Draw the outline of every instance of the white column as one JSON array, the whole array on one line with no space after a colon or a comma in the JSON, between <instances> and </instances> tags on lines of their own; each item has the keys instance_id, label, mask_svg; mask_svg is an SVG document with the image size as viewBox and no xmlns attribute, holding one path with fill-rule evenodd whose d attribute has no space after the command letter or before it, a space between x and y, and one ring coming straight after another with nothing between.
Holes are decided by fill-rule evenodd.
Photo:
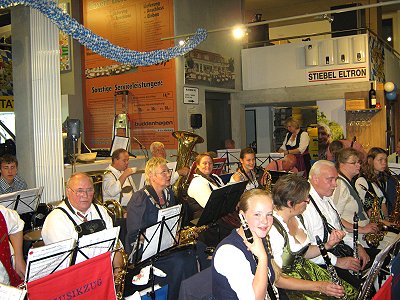
<instances>
[{"instance_id":1,"label":"white column","mask_svg":"<svg viewBox=\"0 0 400 300\"><path fill-rule=\"evenodd\" d=\"M60 200L63 194L63 173L64 167L63 162L60 78L58 28L39 12L27 7L19 6L12 9L13 69L15 113L16 121L17 157L19 161L19 174L26 179L29 187L44 186L42 201L47 203Z\"/></svg>"}]
</instances>

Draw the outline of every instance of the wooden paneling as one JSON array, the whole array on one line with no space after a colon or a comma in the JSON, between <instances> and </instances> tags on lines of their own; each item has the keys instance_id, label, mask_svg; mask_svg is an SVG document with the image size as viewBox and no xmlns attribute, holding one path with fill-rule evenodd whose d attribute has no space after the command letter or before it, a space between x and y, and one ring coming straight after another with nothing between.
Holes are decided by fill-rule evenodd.
<instances>
[{"instance_id":1,"label":"wooden paneling","mask_svg":"<svg viewBox=\"0 0 400 300\"><path fill-rule=\"evenodd\" d=\"M382 104L381 110L367 110L346 111L346 121L347 139L352 139L355 135L358 142L363 145L366 152L372 147L380 147L386 150L387 146L387 113L384 100L383 86L378 84L377 89L377 102ZM349 99L368 99L368 91L364 91L360 92L349 92L345 93L346 102Z\"/></svg>"}]
</instances>

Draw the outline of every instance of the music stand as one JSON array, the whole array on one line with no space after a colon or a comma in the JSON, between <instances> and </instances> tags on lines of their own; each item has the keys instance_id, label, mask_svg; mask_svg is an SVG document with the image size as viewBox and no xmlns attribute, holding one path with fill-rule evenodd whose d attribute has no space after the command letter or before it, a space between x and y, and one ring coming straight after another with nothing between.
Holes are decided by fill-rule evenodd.
<instances>
[{"instance_id":1,"label":"music stand","mask_svg":"<svg viewBox=\"0 0 400 300\"><path fill-rule=\"evenodd\" d=\"M173 248L178 244L178 240L176 238L176 234L181 216L181 212L179 208L179 213L168 216L165 215L161 217L161 220L150 226L140 229L136 240L133 253L134 257L134 263L135 267L144 265L150 262L150 272L151 288L150 297L155 300L155 277L153 267L154 264L158 259L160 255ZM159 210L159 218L161 215L163 210ZM176 206L170 208L164 209L164 211L169 209L176 208ZM142 243L139 241L144 241L143 248L141 249Z\"/></svg>"},{"instance_id":2,"label":"music stand","mask_svg":"<svg viewBox=\"0 0 400 300\"><path fill-rule=\"evenodd\" d=\"M196 224L196 226L200 226L214 223L220 218L234 211L238 202L246 187L248 181L244 181L236 183L227 185L223 187L213 190L201 215ZM196 222L196 220L193 221Z\"/></svg>"},{"instance_id":3,"label":"music stand","mask_svg":"<svg viewBox=\"0 0 400 300\"><path fill-rule=\"evenodd\" d=\"M226 162L225 166L227 166L227 170L224 170L228 172L229 172L231 164L235 164L240 162L239 156L240 158L240 155L241 149L219 149L221 150L217 150L217 156L220 158L226 158Z\"/></svg>"},{"instance_id":4,"label":"music stand","mask_svg":"<svg viewBox=\"0 0 400 300\"><path fill-rule=\"evenodd\" d=\"M43 185L42 187L18 191L11 193L0 195L0 204L7 208L15 210L20 214L33 212L37 210L38 204L39 204L43 189Z\"/></svg>"},{"instance_id":5,"label":"music stand","mask_svg":"<svg viewBox=\"0 0 400 300\"><path fill-rule=\"evenodd\" d=\"M400 238L400 234L398 234L396 238L392 243L388 245L377 254L373 263L371 267L365 276L366 276L366 279L363 284L357 299L360 300L366 299L368 295L370 289L379 273L384 262L384 261L389 253L390 250L399 242Z\"/></svg>"},{"instance_id":6,"label":"music stand","mask_svg":"<svg viewBox=\"0 0 400 300\"><path fill-rule=\"evenodd\" d=\"M119 230L118 226L98 232L83 236L76 241L73 239L63 241L36 248L30 250L30 254L28 252L28 259L25 280L27 282L38 279L83 261L94 257L109 251L113 250L118 238ZM35 254L35 251L39 253L31 259L29 259L29 255Z\"/></svg>"},{"instance_id":7,"label":"music stand","mask_svg":"<svg viewBox=\"0 0 400 300\"><path fill-rule=\"evenodd\" d=\"M264 169L268 163L269 164L272 161L274 161L282 159L284 157L284 153L272 152L270 153L257 153L256 156L256 162L260 162L261 163L256 165L263 167Z\"/></svg>"}]
</instances>

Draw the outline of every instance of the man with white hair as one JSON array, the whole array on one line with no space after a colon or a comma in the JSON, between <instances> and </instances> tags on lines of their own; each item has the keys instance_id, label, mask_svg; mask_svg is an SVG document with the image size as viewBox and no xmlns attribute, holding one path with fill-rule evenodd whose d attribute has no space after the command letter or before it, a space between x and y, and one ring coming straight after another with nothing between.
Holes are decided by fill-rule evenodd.
<instances>
[{"instance_id":1,"label":"man with white hair","mask_svg":"<svg viewBox=\"0 0 400 300\"><path fill-rule=\"evenodd\" d=\"M332 196L337 185L336 181L338 177L338 173L333 163L326 160L320 160L315 163L310 170L309 179L311 186L309 196L310 202L303 214L304 223L312 244L316 244L316 236L320 236L321 240L325 241L329 238L330 230L326 230L327 227L344 231L344 227L341 222L340 217L333 202ZM339 276L357 288L360 286L361 282L357 277L352 275L349 270L357 272L364 269L367 264L370 260L369 256L361 245L358 245L359 259L350 256L344 257L338 257L331 253L329 255L334 266ZM342 241L351 248L353 248L353 240L352 235L346 234ZM319 256L311 260L320 265L325 265L323 257Z\"/></svg>"},{"instance_id":2,"label":"man with white hair","mask_svg":"<svg viewBox=\"0 0 400 300\"><path fill-rule=\"evenodd\" d=\"M158 141L154 142L150 145L150 151L152 155L152 157L160 157L166 159L166 152L164 144L161 142L156 142ZM179 176L187 176L189 172L190 171L188 167L185 166L180 169L175 171L172 175L171 178L171 185L172 185L178 180Z\"/></svg>"}]
</instances>

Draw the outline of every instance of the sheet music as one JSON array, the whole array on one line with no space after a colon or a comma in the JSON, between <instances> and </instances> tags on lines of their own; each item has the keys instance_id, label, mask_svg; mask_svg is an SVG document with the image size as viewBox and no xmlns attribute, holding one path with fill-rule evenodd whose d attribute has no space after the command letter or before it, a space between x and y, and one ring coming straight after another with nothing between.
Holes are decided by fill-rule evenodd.
<instances>
[{"instance_id":1,"label":"sheet music","mask_svg":"<svg viewBox=\"0 0 400 300\"><path fill-rule=\"evenodd\" d=\"M26 289L23 289L23 290L10 286L5 285L0 283L0 299L5 300L23 300L25 297L26 293Z\"/></svg>"},{"instance_id":2,"label":"sheet music","mask_svg":"<svg viewBox=\"0 0 400 300\"><path fill-rule=\"evenodd\" d=\"M117 244L119 234L120 226L109 229L107 229L91 234L82 236L79 240L78 244L79 248L77 255L75 264L87 260L88 258L92 258L108 251L114 250Z\"/></svg>"},{"instance_id":3,"label":"sheet music","mask_svg":"<svg viewBox=\"0 0 400 300\"><path fill-rule=\"evenodd\" d=\"M43 189L43 185L42 187L18 191L11 193L0 195L0 204L10 209L14 209L15 203L19 195L19 200L16 211L20 214L32 212L36 211L38 204L39 204Z\"/></svg>"},{"instance_id":4,"label":"sheet music","mask_svg":"<svg viewBox=\"0 0 400 300\"><path fill-rule=\"evenodd\" d=\"M71 260L71 254L75 244L75 240L73 239L66 240L44 246L35 248L31 248L28 253L27 262L27 266L25 274L25 282L29 282L43 277L48 275L56 271L64 269L70 266Z\"/></svg>"},{"instance_id":5,"label":"sheet music","mask_svg":"<svg viewBox=\"0 0 400 300\"><path fill-rule=\"evenodd\" d=\"M177 162L168 162L167 165L168 168L171 172L171 177L172 175L176 170L176 168ZM139 188L138 188L139 190L143 188L145 185L145 174L143 173L141 177L140 184L139 183Z\"/></svg>"},{"instance_id":6,"label":"sheet music","mask_svg":"<svg viewBox=\"0 0 400 300\"><path fill-rule=\"evenodd\" d=\"M129 138L124 136L114 136L114 137L110 153L110 157L115 150L119 149L123 149L128 150L129 140Z\"/></svg>"},{"instance_id":7,"label":"sheet music","mask_svg":"<svg viewBox=\"0 0 400 300\"><path fill-rule=\"evenodd\" d=\"M159 210L158 215L158 222L160 222L165 216L165 223L169 230L167 228L163 228L162 239L161 241L160 252L173 246L175 241L174 238L176 235L181 209L181 205L176 205L171 207ZM161 222L150 227L146 229L145 236L148 237L149 241L145 240L144 243L144 251L141 259L142 261L156 254L158 249L158 245L160 237ZM170 234L169 229L171 232Z\"/></svg>"}]
</instances>

